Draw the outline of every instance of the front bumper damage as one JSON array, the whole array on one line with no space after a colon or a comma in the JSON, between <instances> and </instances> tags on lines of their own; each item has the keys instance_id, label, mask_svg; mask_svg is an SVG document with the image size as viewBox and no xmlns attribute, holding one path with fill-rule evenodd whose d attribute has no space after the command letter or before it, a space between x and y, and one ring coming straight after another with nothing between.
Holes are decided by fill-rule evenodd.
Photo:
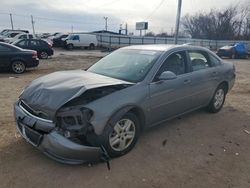
<instances>
[{"instance_id":1,"label":"front bumper damage","mask_svg":"<svg viewBox=\"0 0 250 188\"><path fill-rule=\"evenodd\" d=\"M51 121L37 117L32 114L20 105L20 102L16 102L14 109L17 129L25 140L31 144L36 147L45 154L51 158L59 162L69 164L78 164L90 162L95 162L104 161L108 159L106 152L100 147L95 147L79 144L72 141L63 136L56 128L55 124Z\"/></svg>"}]
</instances>

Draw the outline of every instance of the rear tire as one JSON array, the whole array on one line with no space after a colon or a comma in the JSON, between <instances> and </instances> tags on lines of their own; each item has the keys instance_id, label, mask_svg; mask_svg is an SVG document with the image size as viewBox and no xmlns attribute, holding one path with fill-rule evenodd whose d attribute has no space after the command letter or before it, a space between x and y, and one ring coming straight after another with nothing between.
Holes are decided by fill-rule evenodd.
<instances>
[{"instance_id":1,"label":"rear tire","mask_svg":"<svg viewBox=\"0 0 250 188\"><path fill-rule=\"evenodd\" d=\"M107 152L110 157L118 157L124 155L133 149L138 139L140 131L140 125L137 116L132 113L127 113L121 118L113 125L108 124L105 128L100 140L102 145L103 145Z\"/></svg>"},{"instance_id":2,"label":"rear tire","mask_svg":"<svg viewBox=\"0 0 250 188\"><path fill-rule=\"evenodd\" d=\"M222 85L219 85L214 94L213 97L208 106L207 109L210 113L215 113L219 112L222 108L224 104L226 96L227 91L225 85L221 84Z\"/></svg>"},{"instance_id":3,"label":"rear tire","mask_svg":"<svg viewBox=\"0 0 250 188\"><path fill-rule=\"evenodd\" d=\"M11 67L11 69L14 73L19 74L23 73L25 71L26 67L24 62L20 60L15 60L17 61L12 62Z\"/></svg>"},{"instance_id":4,"label":"rear tire","mask_svg":"<svg viewBox=\"0 0 250 188\"><path fill-rule=\"evenodd\" d=\"M48 53L44 51L43 50L40 54L40 58L43 59L48 59Z\"/></svg>"}]
</instances>

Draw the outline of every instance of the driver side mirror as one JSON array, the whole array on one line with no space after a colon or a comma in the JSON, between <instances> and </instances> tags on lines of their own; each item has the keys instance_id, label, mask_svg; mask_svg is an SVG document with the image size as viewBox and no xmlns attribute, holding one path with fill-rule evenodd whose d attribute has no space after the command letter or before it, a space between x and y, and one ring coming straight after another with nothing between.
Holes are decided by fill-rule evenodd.
<instances>
[{"instance_id":1,"label":"driver side mirror","mask_svg":"<svg viewBox=\"0 0 250 188\"><path fill-rule=\"evenodd\" d=\"M174 73L170 71L164 71L164 73L163 71L159 77L159 80L173 80L177 78L177 75Z\"/></svg>"}]
</instances>

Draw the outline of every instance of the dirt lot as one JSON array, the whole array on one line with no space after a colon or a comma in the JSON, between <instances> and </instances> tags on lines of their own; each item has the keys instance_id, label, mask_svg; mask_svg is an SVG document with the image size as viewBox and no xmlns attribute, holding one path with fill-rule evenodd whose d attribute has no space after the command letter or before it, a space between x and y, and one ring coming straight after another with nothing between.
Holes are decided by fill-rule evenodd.
<instances>
[{"instance_id":1,"label":"dirt lot","mask_svg":"<svg viewBox=\"0 0 250 188\"><path fill-rule=\"evenodd\" d=\"M102 163L92 166L86 165L72 166L60 164L48 158L22 139L16 130L13 115L13 105L22 89L34 79L43 75L59 70L64 70L88 67L99 59L104 54L99 52L83 52L79 53L57 52L54 58L39 62L40 66L36 69L29 70L25 74L19 75L8 73L0 73L0 187L62 187L122 187L163 187L172 188L176 187L195 188L230 188L234 187L241 188L250 187L250 135L246 130L250 131L250 60L237 60L233 61L237 69L237 80L233 89L227 97L225 106L219 114L209 114L201 110L171 121L143 133L135 149L125 156L111 160L111 170L108 171L106 165Z\"/></svg>"}]
</instances>

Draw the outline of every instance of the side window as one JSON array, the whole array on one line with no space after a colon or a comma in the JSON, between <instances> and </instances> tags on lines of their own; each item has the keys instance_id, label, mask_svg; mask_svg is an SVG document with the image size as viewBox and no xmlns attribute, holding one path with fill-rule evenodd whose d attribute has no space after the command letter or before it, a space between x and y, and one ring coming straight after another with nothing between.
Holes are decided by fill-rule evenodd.
<instances>
[{"instance_id":1,"label":"side window","mask_svg":"<svg viewBox=\"0 0 250 188\"><path fill-rule=\"evenodd\" d=\"M210 54L209 53L209 57L211 62L214 66L217 66L221 64L220 60L214 56Z\"/></svg>"},{"instance_id":2,"label":"side window","mask_svg":"<svg viewBox=\"0 0 250 188\"><path fill-rule=\"evenodd\" d=\"M202 51L189 51L188 53L190 58L193 71L197 71L202 69L206 69L207 68L212 67L211 62L210 64L209 58L207 53Z\"/></svg>"},{"instance_id":3,"label":"side window","mask_svg":"<svg viewBox=\"0 0 250 188\"><path fill-rule=\"evenodd\" d=\"M22 40L16 44L19 45L17 46L23 47L27 46L27 41L26 40Z\"/></svg>"},{"instance_id":4,"label":"side window","mask_svg":"<svg viewBox=\"0 0 250 188\"><path fill-rule=\"evenodd\" d=\"M12 33L8 36L11 38L15 37L17 34L20 34L18 33Z\"/></svg>"},{"instance_id":5,"label":"side window","mask_svg":"<svg viewBox=\"0 0 250 188\"><path fill-rule=\"evenodd\" d=\"M34 47L35 46L39 46L39 43L35 40L31 40L30 43L30 45Z\"/></svg>"},{"instance_id":6,"label":"side window","mask_svg":"<svg viewBox=\"0 0 250 188\"><path fill-rule=\"evenodd\" d=\"M6 47L7 46L0 45L0 52L5 52L10 51L10 48Z\"/></svg>"},{"instance_id":7,"label":"side window","mask_svg":"<svg viewBox=\"0 0 250 188\"><path fill-rule=\"evenodd\" d=\"M27 39L27 35L22 35L18 38L21 39Z\"/></svg>"},{"instance_id":8,"label":"side window","mask_svg":"<svg viewBox=\"0 0 250 188\"><path fill-rule=\"evenodd\" d=\"M79 40L79 35L75 35L73 38L73 40Z\"/></svg>"},{"instance_id":9,"label":"side window","mask_svg":"<svg viewBox=\"0 0 250 188\"><path fill-rule=\"evenodd\" d=\"M187 62L186 55L185 51L179 51L181 52L176 52L172 54L165 60L160 69L156 75L155 80L162 74L162 72L166 71L170 71L176 74L176 75L180 75L186 73L186 68Z\"/></svg>"}]
</instances>

